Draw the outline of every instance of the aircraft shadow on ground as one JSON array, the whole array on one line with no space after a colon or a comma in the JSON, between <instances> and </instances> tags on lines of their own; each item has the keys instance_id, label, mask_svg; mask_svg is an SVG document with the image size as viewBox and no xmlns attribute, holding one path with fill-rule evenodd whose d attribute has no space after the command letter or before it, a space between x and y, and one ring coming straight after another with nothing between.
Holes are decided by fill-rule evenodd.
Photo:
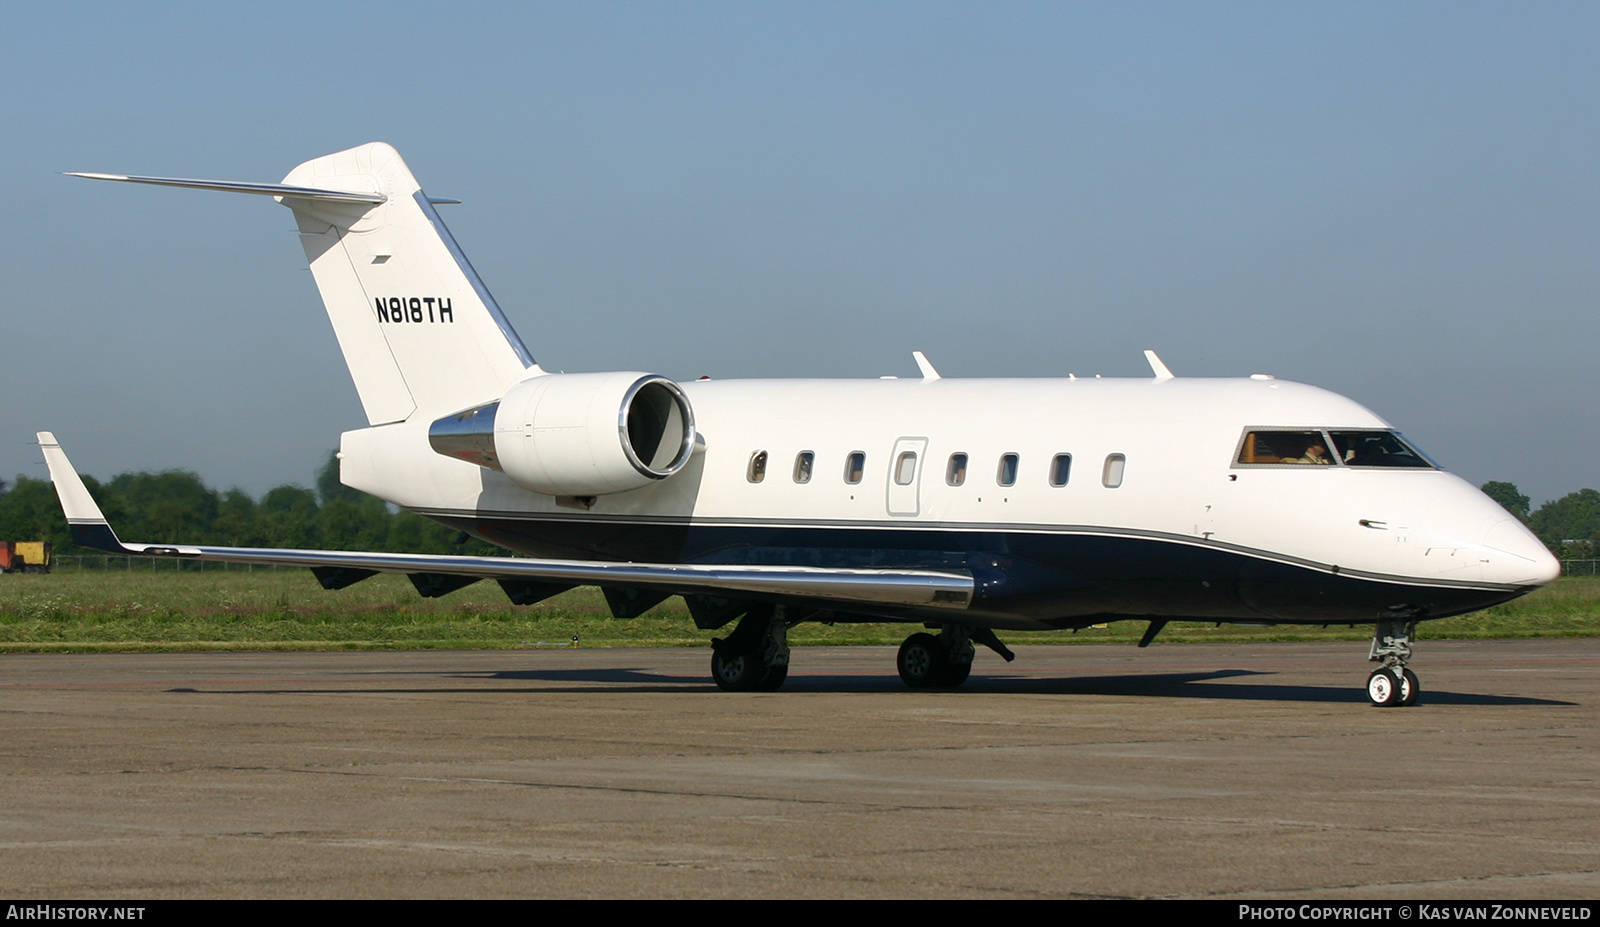
<instances>
[{"instance_id":1,"label":"aircraft shadow on ground","mask_svg":"<svg viewBox=\"0 0 1600 927\"><path fill-rule=\"evenodd\" d=\"M1062 694L1201 699L1342 703L1365 703L1364 676L1346 688L1258 682L1231 684L1219 680L1278 675L1268 672L1234 669L1198 672L1051 678L983 677L975 674L959 689L923 690L949 693ZM1423 687L1422 703L1462 705L1571 705L1575 703L1546 699L1444 691L1433 692ZM784 691L844 691L854 688L852 680L840 687L838 678L790 675ZM873 688L899 688L898 679L888 677L885 683Z\"/></svg>"},{"instance_id":2,"label":"aircraft shadow on ground","mask_svg":"<svg viewBox=\"0 0 1600 927\"><path fill-rule=\"evenodd\" d=\"M1281 675L1273 672L1229 669L1199 672L1059 677L991 677L975 674L960 688L910 690L895 675L790 675L780 693L924 693L958 698L964 695L1001 694L1039 694L1332 703L1363 703L1367 700L1360 678L1348 686L1333 687L1264 682L1230 683L1224 680ZM446 673L444 677L531 683L525 686L418 686L370 688L356 684L334 688L259 688L219 689L173 688L172 693L251 694L334 694L350 692L403 694L500 692L510 694L569 693L647 693L716 691L708 677L699 675L668 675L632 667ZM1549 699L1427 689L1424 683L1422 704L1480 706L1542 705L1547 706L1576 706L1575 702ZM437 676L431 673L399 673L403 675ZM719 697L738 698L731 693Z\"/></svg>"}]
</instances>

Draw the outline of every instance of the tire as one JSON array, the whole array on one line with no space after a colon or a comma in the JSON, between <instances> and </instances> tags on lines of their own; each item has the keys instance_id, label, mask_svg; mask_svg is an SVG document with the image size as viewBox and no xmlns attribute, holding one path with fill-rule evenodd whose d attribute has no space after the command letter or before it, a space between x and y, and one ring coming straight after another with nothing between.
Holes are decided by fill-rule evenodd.
<instances>
[{"instance_id":1,"label":"tire","mask_svg":"<svg viewBox=\"0 0 1600 927\"><path fill-rule=\"evenodd\" d=\"M766 671L753 690L765 692L773 692L779 690L786 680L788 667L787 663L766 667Z\"/></svg>"},{"instance_id":2,"label":"tire","mask_svg":"<svg viewBox=\"0 0 1600 927\"><path fill-rule=\"evenodd\" d=\"M942 685L952 687L958 687L964 684L971 672L972 665L970 661L965 663L953 663L948 666Z\"/></svg>"},{"instance_id":3,"label":"tire","mask_svg":"<svg viewBox=\"0 0 1600 927\"><path fill-rule=\"evenodd\" d=\"M764 676L758 657L754 654L737 652L730 650L715 649L713 654L711 664L711 674L716 685L724 691L753 691L758 687Z\"/></svg>"},{"instance_id":4,"label":"tire","mask_svg":"<svg viewBox=\"0 0 1600 927\"><path fill-rule=\"evenodd\" d=\"M1397 704L1402 707L1409 707L1417 704L1420 693L1420 686L1416 676L1410 669L1404 669L1403 674L1403 680L1401 684L1399 698Z\"/></svg>"},{"instance_id":5,"label":"tire","mask_svg":"<svg viewBox=\"0 0 1600 927\"><path fill-rule=\"evenodd\" d=\"M949 671L948 660L943 647L931 634L918 633L907 638L900 647L897 659L897 667L902 681L908 686L914 688L924 688L944 685Z\"/></svg>"},{"instance_id":6,"label":"tire","mask_svg":"<svg viewBox=\"0 0 1600 927\"><path fill-rule=\"evenodd\" d=\"M1402 682L1390 668L1380 668L1370 673L1367 685L1367 694L1372 704L1377 707L1393 707L1399 705L1402 695Z\"/></svg>"}]
</instances>

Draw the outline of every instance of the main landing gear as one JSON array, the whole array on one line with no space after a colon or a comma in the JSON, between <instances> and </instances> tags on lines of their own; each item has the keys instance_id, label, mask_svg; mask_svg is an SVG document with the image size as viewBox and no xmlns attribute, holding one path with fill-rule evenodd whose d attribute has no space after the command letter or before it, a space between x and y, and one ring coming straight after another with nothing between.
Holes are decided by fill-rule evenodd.
<instances>
[{"instance_id":1,"label":"main landing gear","mask_svg":"<svg viewBox=\"0 0 1600 927\"><path fill-rule=\"evenodd\" d=\"M727 638L713 639L711 668L713 680L724 691L777 691L786 680L790 654L786 633L791 624L783 605L761 605L750 609ZM1016 657L989 629L949 624L928 626L940 634L916 633L900 646L897 663L901 679L912 688L956 687L967 681L975 654L973 642L985 644L1010 663Z\"/></svg>"},{"instance_id":2,"label":"main landing gear","mask_svg":"<svg viewBox=\"0 0 1600 927\"><path fill-rule=\"evenodd\" d=\"M897 667L902 681L911 688L958 687L968 679L975 653L972 641L976 640L995 650L1009 663L1016 656L998 640L991 630L957 625L941 625L939 635L918 632L905 640L899 649Z\"/></svg>"},{"instance_id":3,"label":"main landing gear","mask_svg":"<svg viewBox=\"0 0 1600 927\"><path fill-rule=\"evenodd\" d=\"M717 686L724 691L776 691L786 681L790 651L786 639L788 624L783 605L762 605L751 608L728 637L712 640L713 654L711 664L712 676Z\"/></svg>"},{"instance_id":4,"label":"main landing gear","mask_svg":"<svg viewBox=\"0 0 1600 927\"><path fill-rule=\"evenodd\" d=\"M1383 664L1369 675L1366 692L1373 705L1380 707L1406 707L1416 704L1420 693L1420 687L1416 676L1406 665L1412 655L1411 643L1415 633L1416 621L1396 620L1379 620L1375 628L1373 641L1369 653L1369 660Z\"/></svg>"}]
</instances>

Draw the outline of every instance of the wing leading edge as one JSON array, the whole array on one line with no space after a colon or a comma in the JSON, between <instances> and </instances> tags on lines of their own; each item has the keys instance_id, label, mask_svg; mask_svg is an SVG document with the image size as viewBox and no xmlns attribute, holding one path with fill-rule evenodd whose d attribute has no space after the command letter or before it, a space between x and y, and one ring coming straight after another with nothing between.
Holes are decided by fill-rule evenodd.
<instances>
[{"instance_id":1,"label":"wing leading edge","mask_svg":"<svg viewBox=\"0 0 1600 927\"><path fill-rule=\"evenodd\" d=\"M37 436L76 544L122 554L160 556L206 561L271 564L329 570L423 574L613 587L639 587L675 594L730 593L753 596L892 607L966 609L972 602L975 580L967 574L926 570L860 570L731 565L625 563L300 549L246 548L120 542L52 433L40 432Z\"/></svg>"}]
</instances>

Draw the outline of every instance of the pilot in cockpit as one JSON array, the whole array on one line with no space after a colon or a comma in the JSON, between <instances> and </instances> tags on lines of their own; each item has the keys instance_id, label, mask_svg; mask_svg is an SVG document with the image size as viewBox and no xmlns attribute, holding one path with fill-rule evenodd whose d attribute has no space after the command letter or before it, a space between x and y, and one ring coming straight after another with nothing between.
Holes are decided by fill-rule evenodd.
<instances>
[{"instance_id":1,"label":"pilot in cockpit","mask_svg":"<svg viewBox=\"0 0 1600 927\"><path fill-rule=\"evenodd\" d=\"M1284 458L1282 462L1319 465L1332 465L1333 461L1329 455L1326 445L1320 439L1312 439L1299 458Z\"/></svg>"}]
</instances>

